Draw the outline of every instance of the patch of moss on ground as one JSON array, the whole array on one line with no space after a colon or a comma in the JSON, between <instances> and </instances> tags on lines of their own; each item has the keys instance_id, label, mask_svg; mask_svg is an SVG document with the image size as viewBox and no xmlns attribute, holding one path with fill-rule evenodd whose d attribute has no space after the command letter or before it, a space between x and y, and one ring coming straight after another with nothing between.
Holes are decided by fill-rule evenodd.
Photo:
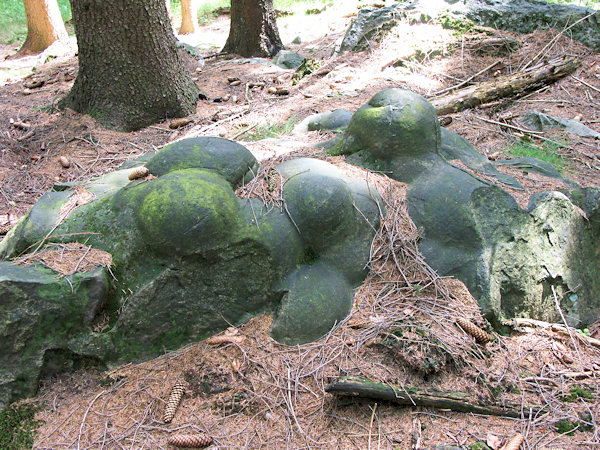
<instances>
[{"instance_id":1,"label":"patch of moss on ground","mask_svg":"<svg viewBox=\"0 0 600 450\"><path fill-rule=\"evenodd\" d=\"M579 386L571 386L568 394L562 397L562 400L568 402L573 402L579 399L593 401L595 397L589 389L585 389Z\"/></svg>"},{"instance_id":2,"label":"patch of moss on ground","mask_svg":"<svg viewBox=\"0 0 600 450\"><path fill-rule=\"evenodd\" d=\"M576 429L578 429L579 425L577 421L571 421L567 419L562 419L555 423L556 430L561 434L565 434L569 436L573 436Z\"/></svg>"},{"instance_id":3,"label":"patch of moss on ground","mask_svg":"<svg viewBox=\"0 0 600 450\"><path fill-rule=\"evenodd\" d=\"M454 30L454 35L459 36L471 32L475 29L475 24L471 21L467 19L457 17L447 13L439 15L437 19L443 29Z\"/></svg>"},{"instance_id":4,"label":"patch of moss on ground","mask_svg":"<svg viewBox=\"0 0 600 450\"><path fill-rule=\"evenodd\" d=\"M0 448L5 450L12 449L27 449L32 447L38 427L44 422L34 419L35 413L37 408L33 405L29 404L23 404L21 405L12 405L0 412Z\"/></svg>"},{"instance_id":5,"label":"patch of moss on ground","mask_svg":"<svg viewBox=\"0 0 600 450\"><path fill-rule=\"evenodd\" d=\"M507 152L514 157L532 157L553 165L557 171L561 173L568 168L568 161L563 156L558 153L558 148L566 146L562 144L545 143L541 146L526 142L518 142L507 149Z\"/></svg>"}]
</instances>

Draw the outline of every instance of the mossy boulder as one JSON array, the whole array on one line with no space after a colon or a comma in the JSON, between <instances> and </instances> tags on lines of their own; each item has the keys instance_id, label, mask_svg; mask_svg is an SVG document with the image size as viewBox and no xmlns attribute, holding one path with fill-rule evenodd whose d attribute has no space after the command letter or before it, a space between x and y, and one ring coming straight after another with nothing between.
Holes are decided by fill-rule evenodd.
<instances>
[{"instance_id":1,"label":"mossy boulder","mask_svg":"<svg viewBox=\"0 0 600 450\"><path fill-rule=\"evenodd\" d=\"M541 0L439 0L435 1L427 0L414 0L410 2L401 3L399 9L413 15L426 15L439 18L445 23L454 22L454 24L468 21L477 24L501 30L507 30L525 34L534 32L539 29L554 28L559 32L569 27L570 36L595 50L600 52L600 23L595 10L578 5L558 3Z\"/></svg>"},{"instance_id":2,"label":"mossy boulder","mask_svg":"<svg viewBox=\"0 0 600 450\"><path fill-rule=\"evenodd\" d=\"M1 244L0 251L6 261L0 264L0 408L18 398L34 394L40 376L75 367L85 362L104 366L151 358L265 313L275 314L273 336L287 345L309 342L327 333L350 312L354 290L366 276L370 245L379 223L380 199L374 188L363 181L349 178L329 163L311 159L291 160L276 166L284 182L283 198L286 208L280 209L256 199L239 199L233 189L258 170L256 159L244 147L234 142L216 138L199 138L181 141L105 176L47 193ZM10 260L19 254L43 249L44 242L65 243L80 242L112 255L110 274L102 268L63 277L42 265L20 267ZM132 182L127 178L133 167L144 163L154 176ZM302 282L307 279L320 279L321 283Z\"/></svg>"},{"instance_id":3,"label":"mossy boulder","mask_svg":"<svg viewBox=\"0 0 600 450\"><path fill-rule=\"evenodd\" d=\"M354 114L334 153L348 153L345 161L375 170L388 172L392 178L408 183L407 196L408 212L421 234L419 247L426 260L440 275L457 277L465 283L478 302L483 312L492 323L499 326L502 318L522 316L551 321L561 319L553 297L557 295L570 326L585 327L600 315L600 302L596 294L598 288L600 257L597 244L600 240L600 229L597 218L600 207L600 196L593 190L578 190L568 193L574 201L557 192L535 196L527 209L522 209L511 195L499 187L449 163L452 159L459 159L472 169L493 177L504 184L519 187L516 180L500 173L464 139L447 130L441 131L434 109L421 97L409 91L390 89L377 94ZM578 205L585 205L585 215L580 212Z\"/></svg>"},{"instance_id":4,"label":"mossy boulder","mask_svg":"<svg viewBox=\"0 0 600 450\"><path fill-rule=\"evenodd\" d=\"M423 98L407 90L397 89L389 89L380 92L371 98L369 102L358 109L351 119L340 143L330 150L330 154L349 154L368 149L369 153L375 158L387 161L400 157L414 157L434 151L439 152L441 142L439 122L433 106ZM423 129L432 130L428 133L419 133Z\"/></svg>"},{"instance_id":5,"label":"mossy boulder","mask_svg":"<svg viewBox=\"0 0 600 450\"><path fill-rule=\"evenodd\" d=\"M74 369L86 362L96 363L96 358L85 351L76 355L71 349L71 344L80 337L89 333L89 327L109 296L109 280L104 268L61 278L55 272L40 265L22 267L9 262L0 262L0 409L15 400L32 395L36 390L40 378L59 370Z\"/></svg>"},{"instance_id":6,"label":"mossy boulder","mask_svg":"<svg viewBox=\"0 0 600 450\"><path fill-rule=\"evenodd\" d=\"M257 172L258 164L253 155L243 146L234 141L213 137L203 137L182 140L161 149L148 160L145 165L153 175L160 176L178 170L192 168L200 168L213 171L227 181L235 188L251 180Z\"/></svg>"},{"instance_id":7,"label":"mossy boulder","mask_svg":"<svg viewBox=\"0 0 600 450\"><path fill-rule=\"evenodd\" d=\"M337 109L325 112L309 116L297 125L294 128L294 133L297 134L305 133L311 131L334 131L338 132L344 130L348 126L353 114L351 111L343 109Z\"/></svg>"},{"instance_id":8,"label":"mossy boulder","mask_svg":"<svg viewBox=\"0 0 600 450\"><path fill-rule=\"evenodd\" d=\"M338 270L324 263L318 263L313 265L301 266L285 278L277 287L285 293L271 329L272 336L280 342L291 345L314 341L331 330L331 326L326 324L338 323L348 315L352 307L353 291L351 286L346 279ZM318 316L327 320L319 320L320 324L315 326L315 320Z\"/></svg>"}]
</instances>

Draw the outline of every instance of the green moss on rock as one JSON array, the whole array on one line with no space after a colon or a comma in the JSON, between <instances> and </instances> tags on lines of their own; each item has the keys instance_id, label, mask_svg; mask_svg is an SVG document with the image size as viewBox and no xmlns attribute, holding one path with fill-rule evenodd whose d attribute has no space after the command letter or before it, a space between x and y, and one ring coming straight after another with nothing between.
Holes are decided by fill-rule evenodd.
<instances>
[{"instance_id":1,"label":"green moss on rock","mask_svg":"<svg viewBox=\"0 0 600 450\"><path fill-rule=\"evenodd\" d=\"M145 165L153 175L160 176L179 169L198 168L214 171L228 181L234 188L246 183L254 177L258 169L258 163L254 156L243 146L233 141L215 137L198 137L200 138L187 139L176 142L162 149L149 159Z\"/></svg>"},{"instance_id":2,"label":"green moss on rock","mask_svg":"<svg viewBox=\"0 0 600 450\"><path fill-rule=\"evenodd\" d=\"M272 324L271 335L279 342L292 345L314 341L330 331L332 326L345 318L351 310L353 294L351 287L343 276L336 270L325 264L320 263L310 266L302 266L293 272L279 285L278 289L286 292Z\"/></svg>"}]
</instances>

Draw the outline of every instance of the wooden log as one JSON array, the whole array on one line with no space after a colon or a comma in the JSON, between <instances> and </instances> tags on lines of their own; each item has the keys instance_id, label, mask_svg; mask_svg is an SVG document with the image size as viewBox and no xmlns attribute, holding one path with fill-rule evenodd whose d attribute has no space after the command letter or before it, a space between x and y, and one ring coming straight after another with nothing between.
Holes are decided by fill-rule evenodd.
<instances>
[{"instance_id":1,"label":"wooden log","mask_svg":"<svg viewBox=\"0 0 600 450\"><path fill-rule=\"evenodd\" d=\"M500 99L510 97L519 97L553 83L562 78L571 74L582 64L578 58L562 58L537 67L531 68L526 71L503 76L490 81L479 83L429 100L440 116L465 110Z\"/></svg>"},{"instance_id":2,"label":"wooden log","mask_svg":"<svg viewBox=\"0 0 600 450\"><path fill-rule=\"evenodd\" d=\"M405 386L396 386L389 384L371 381L367 379L355 377L342 377L337 381L330 384L326 387L326 392L343 396L351 396L388 401L403 405L432 407L468 413L515 418L528 417L530 408L535 413L541 410L540 407L513 405L504 406L498 405L483 405L478 402L475 397L467 393L418 388Z\"/></svg>"}]
</instances>

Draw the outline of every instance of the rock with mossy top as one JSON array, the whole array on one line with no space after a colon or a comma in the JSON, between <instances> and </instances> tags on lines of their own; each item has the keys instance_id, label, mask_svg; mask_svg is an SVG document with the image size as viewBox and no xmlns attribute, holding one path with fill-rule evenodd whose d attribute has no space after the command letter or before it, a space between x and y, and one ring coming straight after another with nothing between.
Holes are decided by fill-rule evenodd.
<instances>
[{"instance_id":1,"label":"rock with mossy top","mask_svg":"<svg viewBox=\"0 0 600 450\"><path fill-rule=\"evenodd\" d=\"M103 366L148 359L210 335L264 313L274 314L272 336L284 344L301 344L320 338L346 317L352 306L353 291L366 276L370 245L379 223L381 203L375 189L361 180L351 178L329 163L307 158L288 161L275 167L283 181L282 208L258 200L237 198L234 189L249 181L258 170L258 162L244 146L225 139L205 137L180 141L111 173L73 186L60 186L44 195L0 245L0 319L0 407L35 392L39 377L90 363ZM73 265L66 273L63 266L49 264L49 251L79 250L69 257ZM145 178L129 180L131 173L141 164L151 172ZM92 265L95 254L109 255L103 263Z\"/></svg>"},{"instance_id":2,"label":"rock with mossy top","mask_svg":"<svg viewBox=\"0 0 600 450\"><path fill-rule=\"evenodd\" d=\"M594 293L600 289L600 255L597 244L600 240L600 189L575 190L566 193L550 192L533 197L527 209L522 209L508 192L468 171L451 164L449 160L458 159L475 172L480 172L514 188L521 187L515 179L501 173L460 136L446 130L441 132L435 110L424 98L407 90L389 89L377 94L354 114L340 141L329 152L335 154L346 154L346 162L388 173L394 179L408 183L407 200L409 214L421 232L420 249L426 260L440 275L456 277L465 283L488 319L500 328L502 319L523 316L549 321L562 320L557 302L570 325L582 328L594 322L600 314L600 300Z\"/></svg>"}]
</instances>

